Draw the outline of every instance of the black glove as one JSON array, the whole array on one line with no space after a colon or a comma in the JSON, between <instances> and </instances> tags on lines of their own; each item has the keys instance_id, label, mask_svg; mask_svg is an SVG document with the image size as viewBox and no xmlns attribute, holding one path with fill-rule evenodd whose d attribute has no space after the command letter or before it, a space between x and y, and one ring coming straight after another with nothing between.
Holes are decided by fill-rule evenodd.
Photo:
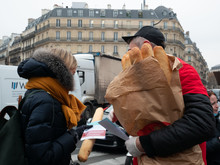
<instances>
[{"instance_id":1,"label":"black glove","mask_svg":"<svg viewBox=\"0 0 220 165\"><path fill-rule=\"evenodd\" d=\"M93 125L83 125L78 127L77 126L76 131L78 135L79 139L81 138L83 133L85 129L88 129L93 127Z\"/></svg>"},{"instance_id":2,"label":"black glove","mask_svg":"<svg viewBox=\"0 0 220 165\"><path fill-rule=\"evenodd\" d=\"M85 129L88 129L93 127L93 125L84 125L80 126L75 129L73 129L69 130L69 132L74 138L76 142L81 138L83 133Z\"/></svg>"}]
</instances>

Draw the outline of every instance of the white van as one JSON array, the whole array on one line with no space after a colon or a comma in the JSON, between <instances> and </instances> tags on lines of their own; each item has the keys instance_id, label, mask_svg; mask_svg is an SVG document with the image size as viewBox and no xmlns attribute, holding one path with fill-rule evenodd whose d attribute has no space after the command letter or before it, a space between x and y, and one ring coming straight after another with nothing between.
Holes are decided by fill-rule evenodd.
<instances>
[{"instance_id":1,"label":"white van","mask_svg":"<svg viewBox=\"0 0 220 165\"><path fill-rule=\"evenodd\" d=\"M26 84L28 80L20 77L19 76L17 73L17 66L1 65L0 66L0 112L5 106L10 105L12 105L18 107L18 99L20 94L23 97L26 90L25 88L25 84ZM80 100L82 100L81 97L81 89L78 74L75 74L74 77L75 90L70 92L70 93L74 95Z\"/></svg>"},{"instance_id":2,"label":"white van","mask_svg":"<svg viewBox=\"0 0 220 165\"><path fill-rule=\"evenodd\" d=\"M20 78L18 74L17 73L17 66L1 65L0 66L0 111L4 107L8 105L12 105L18 107L18 101L19 95L23 95L21 96L23 97L26 90L25 87L26 82L27 84L27 79Z\"/></svg>"}]
</instances>

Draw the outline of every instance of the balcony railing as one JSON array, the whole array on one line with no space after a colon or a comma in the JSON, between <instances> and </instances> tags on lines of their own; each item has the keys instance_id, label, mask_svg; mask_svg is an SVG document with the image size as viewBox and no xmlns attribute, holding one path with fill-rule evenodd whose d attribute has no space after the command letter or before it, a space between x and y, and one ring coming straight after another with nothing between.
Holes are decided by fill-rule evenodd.
<instances>
[{"instance_id":1,"label":"balcony railing","mask_svg":"<svg viewBox=\"0 0 220 165\"><path fill-rule=\"evenodd\" d=\"M30 45L29 45L22 48L22 51L27 51L34 48L34 44Z\"/></svg>"},{"instance_id":2,"label":"balcony railing","mask_svg":"<svg viewBox=\"0 0 220 165\"><path fill-rule=\"evenodd\" d=\"M35 31L32 32L26 35L21 37L22 39L22 41L28 40L29 39L35 37Z\"/></svg>"},{"instance_id":3,"label":"balcony railing","mask_svg":"<svg viewBox=\"0 0 220 165\"><path fill-rule=\"evenodd\" d=\"M175 31L181 33L184 37L184 33L180 28L171 26L163 27L165 26L156 26L158 29L166 31L166 30L169 31Z\"/></svg>"},{"instance_id":4,"label":"balcony railing","mask_svg":"<svg viewBox=\"0 0 220 165\"><path fill-rule=\"evenodd\" d=\"M169 39L165 42L168 43L180 45L184 50L185 48L185 46L181 41L172 39Z\"/></svg>"},{"instance_id":5,"label":"balcony railing","mask_svg":"<svg viewBox=\"0 0 220 165\"><path fill-rule=\"evenodd\" d=\"M50 24L49 24L47 25L46 25L36 30L36 33L38 33L42 31L46 30L50 28Z\"/></svg>"},{"instance_id":6,"label":"balcony railing","mask_svg":"<svg viewBox=\"0 0 220 165\"><path fill-rule=\"evenodd\" d=\"M18 56L10 58L10 63L14 63L15 64L19 62L20 62L20 56Z\"/></svg>"},{"instance_id":7,"label":"balcony railing","mask_svg":"<svg viewBox=\"0 0 220 165\"><path fill-rule=\"evenodd\" d=\"M35 46L48 42L114 42L112 43L124 42L124 40L120 38L118 38L118 40L113 39L115 38L105 38L104 40L100 38L94 38L92 39L88 37L84 37L81 39L76 38L78 37L73 37L70 39L68 39L64 37L58 38L60 39L53 37L50 37L46 38L42 40L35 42Z\"/></svg>"},{"instance_id":8,"label":"balcony railing","mask_svg":"<svg viewBox=\"0 0 220 165\"><path fill-rule=\"evenodd\" d=\"M112 24L104 24L106 25L98 24L84 24L80 25L76 24L71 24L71 27L67 27L67 24L61 24L60 26L56 26L56 24L48 24L50 25L46 25L46 26L41 28L36 31L39 32L43 30L50 28L48 27L53 28L61 28L72 29L70 28L75 29L85 29L83 28L90 29L101 29L99 28L104 29L132 29L136 30L140 28L139 25L124 25L116 24L118 25Z\"/></svg>"},{"instance_id":9,"label":"balcony railing","mask_svg":"<svg viewBox=\"0 0 220 165\"><path fill-rule=\"evenodd\" d=\"M21 47L14 49L10 51L9 52L9 56L19 53L21 51Z\"/></svg>"}]
</instances>

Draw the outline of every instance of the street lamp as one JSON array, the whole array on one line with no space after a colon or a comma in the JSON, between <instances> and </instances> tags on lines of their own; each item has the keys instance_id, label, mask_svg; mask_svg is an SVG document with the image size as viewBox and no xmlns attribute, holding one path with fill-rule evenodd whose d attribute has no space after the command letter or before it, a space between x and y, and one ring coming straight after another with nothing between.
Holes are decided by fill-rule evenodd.
<instances>
[{"instance_id":1,"label":"street lamp","mask_svg":"<svg viewBox=\"0 0 220 165\"><path fill-rule=\"evenodd\" d=\"M172 11L171 11L167 14L169 14L169 20L175 19L173 18L177 15ZM153 22L153 26L154 26L160 23L163 19L167 18L168 17L165 17L161 18L158 22L154 23Z\"/></svg>"}]
</instances>

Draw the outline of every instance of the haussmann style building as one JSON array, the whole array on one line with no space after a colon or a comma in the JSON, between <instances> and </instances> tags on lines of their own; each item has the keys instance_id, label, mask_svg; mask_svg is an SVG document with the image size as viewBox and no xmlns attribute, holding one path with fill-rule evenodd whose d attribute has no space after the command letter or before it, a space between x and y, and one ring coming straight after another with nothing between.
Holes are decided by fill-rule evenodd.
<instances>
[{"instance_id":1,"label":"haussmann style building","mask_svg":"<svg viewBox=\"0 0 220 165\"><path fill-rule=\"evenodd\" d=\"M208 67L199 50L194 43L190 40L189 35L185 34L176 14L172 9L160 6L155 9L149 9L144 0L141 9L126 9L125 5L120 9L113 9L108 4L106 9L97 9L89 8L86 2L73 2L71 7L66 6L66 7L55 5L52 10L43 9L40 17L36 19L28 18L28 24L20 35L9 39L8 42L0 46L0 64L13 65L17 65L25 59L30 57L36 49L43 47L50 48L60 47L70 51L74 54L79 53L93 53L97 52L121 58L128 50L128 46L121 37L124 36L134 35L141 27L148 25L154 26L160 29L164 35L166 40L166 52L182 59L194 66L197 70L205 86L206 84L206 75L208 71Z\"/></svg>"}]
</instances>

